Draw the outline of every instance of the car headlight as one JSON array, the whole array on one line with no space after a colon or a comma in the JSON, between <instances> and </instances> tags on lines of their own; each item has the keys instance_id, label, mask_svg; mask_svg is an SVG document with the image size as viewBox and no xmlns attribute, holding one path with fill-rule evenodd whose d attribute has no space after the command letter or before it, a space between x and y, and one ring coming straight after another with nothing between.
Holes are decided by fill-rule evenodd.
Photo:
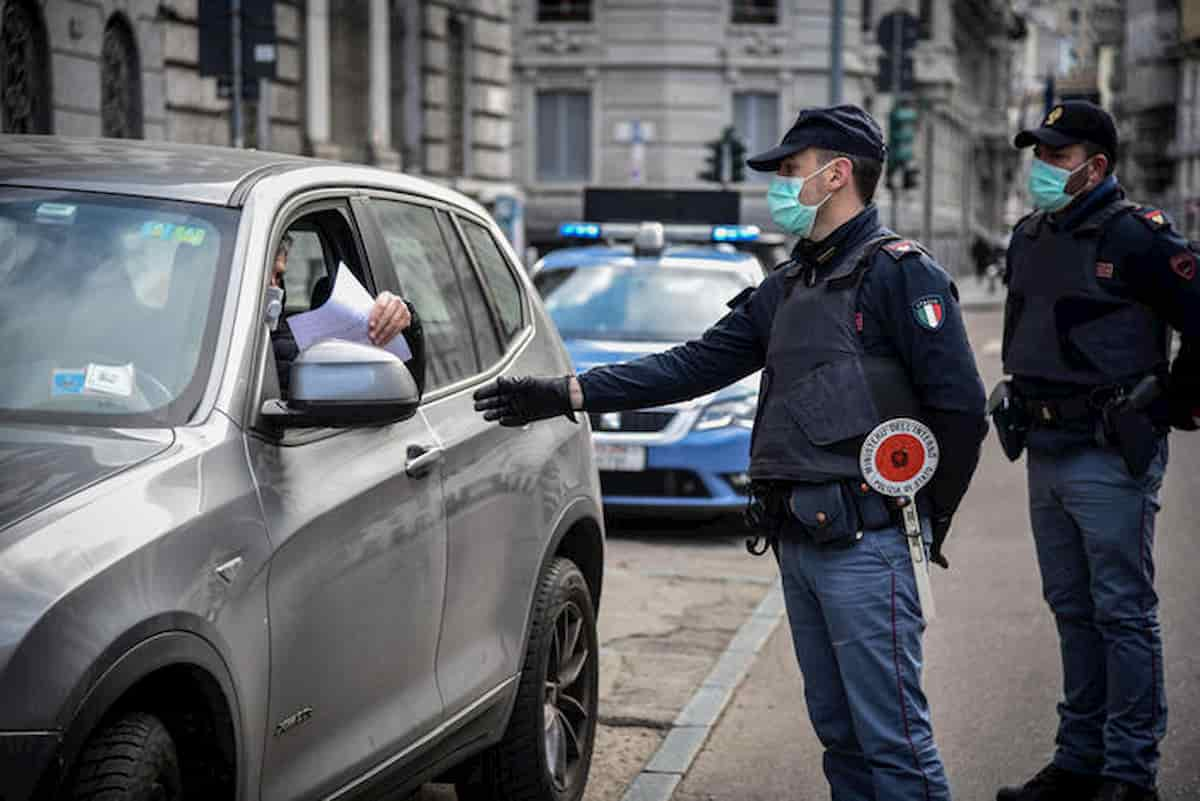
<instances>
[{"instance_id":1,"label":"car headlight","mask_svg":"<svg viewBox=\"0 0 1200 801\"><path fill-rule=\"evenodd\" d=\"M706 407L694 425L694 430L701 431L736 426L748 429L752 428L754 423L758 399L757 395L749 395L734 399L715 402Z\"/></svg>"}]
</instances>

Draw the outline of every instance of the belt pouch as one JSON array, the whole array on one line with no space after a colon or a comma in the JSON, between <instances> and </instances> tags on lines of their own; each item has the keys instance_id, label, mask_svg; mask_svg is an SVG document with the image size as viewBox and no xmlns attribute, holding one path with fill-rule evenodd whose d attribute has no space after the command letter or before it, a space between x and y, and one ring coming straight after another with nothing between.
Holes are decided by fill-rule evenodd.
<instances>
[{"instance_id":1,"label":"belt pouch","mask_svg":"<svg viewBox=\"0 0 1200 801\"><path fill-rule=\"evenodd\" d=\"M847 488L839 481L819 484L797 484L792 487L788 500L788 507L794 520L809 540L818 545L849 545L855 543L862 528L859 519L857 505Z\"/></svg>"}]
</instances>

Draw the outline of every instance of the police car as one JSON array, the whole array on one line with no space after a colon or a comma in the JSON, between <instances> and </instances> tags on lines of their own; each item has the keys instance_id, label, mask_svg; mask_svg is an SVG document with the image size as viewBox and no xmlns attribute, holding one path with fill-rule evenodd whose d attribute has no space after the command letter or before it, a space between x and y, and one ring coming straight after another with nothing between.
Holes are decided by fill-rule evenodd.
<instances>
[{"instance_id":1,"label":"police car","mask_svg":"<svg viewBox=\"0 0 1200 801\"><path fill-rule=\"evenodd\" d=\"M579 373L598 365L631 360L696 338L729 311L725 302L764 278L759 259L734 247L758 239L757 227L571 222L560 226L561 237L593 243L552 251L533 266L532 277ZM691 401L649 409L589 414L606 513L705 520L742 512L746 501L751 430L757 409L758 373L717 392Z\"/></svg>"}]
</instances>

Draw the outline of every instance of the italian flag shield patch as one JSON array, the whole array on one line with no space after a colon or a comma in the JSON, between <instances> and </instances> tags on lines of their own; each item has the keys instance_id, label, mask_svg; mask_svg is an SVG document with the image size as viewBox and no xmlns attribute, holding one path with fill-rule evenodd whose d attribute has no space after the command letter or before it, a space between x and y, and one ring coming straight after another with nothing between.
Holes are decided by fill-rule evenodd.
<instances>
[{"instance_id":1,"label":"italian flag shield patch","mask_svg":"<svg viewBox=\"0 0 1200 801\"><path fill-rule=\"evenodd\" d=\"M912 307L915 319L925 329L932 331L938 330L942 325L944 318L944 306L941 296L931 295L922 298L915 302Z\"/></svg>"}]
</instances>

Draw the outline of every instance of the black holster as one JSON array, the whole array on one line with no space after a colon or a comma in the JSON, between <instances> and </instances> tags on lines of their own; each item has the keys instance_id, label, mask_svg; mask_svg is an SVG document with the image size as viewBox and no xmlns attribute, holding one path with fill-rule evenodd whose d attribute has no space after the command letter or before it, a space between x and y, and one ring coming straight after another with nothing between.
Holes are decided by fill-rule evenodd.
<instances>
[{"instance_id":1,"label":"black holster","mask_svg":"<svg viewBox=\"0 0 1200 801\"><path fill-rule=\"evenodd\" d=\"M1145 412L1124 403L1118 402L1104 408L1097 424L1096 440L1100 446L1112 445L1120 454L1131 475L1136 478L1144 477L1156 453L1160 432Z\"/></svg>"},{"instance_id":2,"label":"black holster","mask_svg":"<svg viewBox=\"0 0 1200 801\"><path fill-rule=\"evenodd\" d=\"M1008 459L1014 462L1020 457L1024 449L1030 425L1030 421L1026 412L1016 397L1011 381L1004 380L998 383L989 397L987 411L991 417L1002 449Z\"/></svg>"}]
</instances>

